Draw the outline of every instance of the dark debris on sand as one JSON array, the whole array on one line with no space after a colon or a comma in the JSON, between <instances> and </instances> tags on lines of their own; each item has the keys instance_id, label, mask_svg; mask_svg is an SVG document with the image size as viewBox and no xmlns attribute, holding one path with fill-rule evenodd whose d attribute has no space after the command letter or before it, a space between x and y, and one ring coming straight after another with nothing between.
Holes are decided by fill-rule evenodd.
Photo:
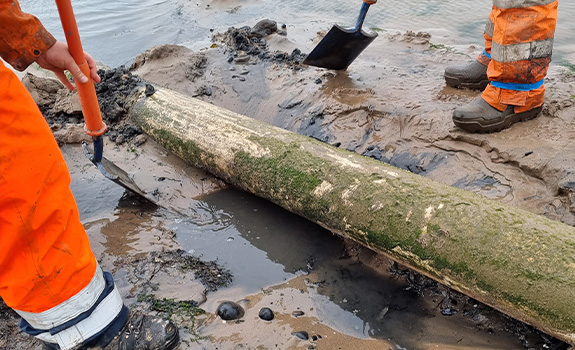
<instances>
[{"instance_id":1,"label":"dark debris on sand","mask_svg":"<svg viewBox=\"0 0 575 350\"><path fill-rule=\"evenodd\" d=\"M212 39L215 42L221 42L229 48L229 61L237 60L243 54L265 61L288 65L293 69L298 70L302 68L302 62L307 55L303 53L297 48L290 53L279 51L271 52L267 44L266 36L271 35L287 35L285 30L278 30L276 21L266 20L259 21L254 27L246 26L239 28L231 27L225 32L214 35Z\"/></svg>"},{"instance_id":2,"label":"dark debris on sand","mask_svg":"<svg viewBox=\"0 0 575 350\"><path fill-rule=\"evenodd\" d=\"M570 349L569 345L530 326L506 315L500 313L486 305L481 303L476 300L443 285L425 276L394 262L390 268L390 272L395 275L404 277L408 285L406 289L422 297L425 295L431 296L437 304L438 311L444 316L448 317L459 313L474 322L478 329L490 333L502 330L514 335L521 341L526 350L542 349L565 350Z\"/></svg>"},{"instance_id":3,"label":"dark debris on sand","mask_svg":"<svg viewBox=\"0 0 575 350\"><path fill-rule=\"evenodd\" d=\"M119 144L129 141L142 133L141 128L132 123L127 116L135 92L142 89L148 97L155 92L154 87L138 77L131 74L127 68L122 66L114 69L99 69L98 73L101 78L101 82L95 85L96 92L100 106L102 118L108 129L106 133L110 140ZM44 96L50 96L50 98L35 98L40 110L51 127L58 125L63 128L68 124L74 124L83 123L84 118L79 107L66 112L60 108L54 108L59 99L77 99L76 93L62 93L65 88L56 80L34 77L28 77L26 85L33 94Z\"/></svg>"},{"instance_id":4,"label":"dark debris on sand","mask_svg":"<svg viewBox=\"0 0 575 350\"><path fill-rule=\"evenodd\" d=\"M187 254L184 250L179 249L174 251L158 252L152 252L143 258L134 260L132 264L136 264L135 273L141 279L147 279L149 275L153 276L154 273L149 271L156 271L163 268L176 268L183 273L190 272L203 284L207 291L212 292L216 291L220 288L231 284L233 277L231 272L222 267L215 261L204 261L199 258Z\"/></svg>"}]
</instances>

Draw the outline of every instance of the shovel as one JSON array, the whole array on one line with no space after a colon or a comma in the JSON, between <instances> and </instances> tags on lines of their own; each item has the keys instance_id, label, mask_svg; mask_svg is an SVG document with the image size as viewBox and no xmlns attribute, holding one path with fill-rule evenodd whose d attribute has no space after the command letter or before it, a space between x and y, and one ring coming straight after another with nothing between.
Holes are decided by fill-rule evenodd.
<instances>
[{"instance_id":1,"label":"shovel","mask_svg":"<svg viewBox=\"0 0 575 350\"><path fill-rule=\"evenodd\" d=\"M331 29L321 41L308 56L304 59L303 64L336 70L345 70L373 40L377 37L377 32L367 33L361 29L366 15L370 5L375 4L377 0L364 0L356 25L352 28L344 28L336 24Z\"/></svg>"},{"instance_id":2,"label":"shovel","mask_svg":"<svg viewBox=\"0 0 575 350\"><path fill-rule=\"evenodd\" d=\"M107 178L122 186L132 192L138 195L147 201L156 205L156 203L147 197L145 192L141 190L125 171L121 169L105 158L103 156L103 141L102 136L108 128L102 120L101 114L95 90L95 87L90 75L90 69L85 58L77 27L77 25L70 0L56 0L56 3L70 53L80 68L82 72L90 80L86 83L82 83L76 80L76 86L80 100L85 122L84 131L93 138L94 149L93 153L89 152L86 142L83 143L83 152L88 158L102 173Z\"/></svg>"}]
</instances>

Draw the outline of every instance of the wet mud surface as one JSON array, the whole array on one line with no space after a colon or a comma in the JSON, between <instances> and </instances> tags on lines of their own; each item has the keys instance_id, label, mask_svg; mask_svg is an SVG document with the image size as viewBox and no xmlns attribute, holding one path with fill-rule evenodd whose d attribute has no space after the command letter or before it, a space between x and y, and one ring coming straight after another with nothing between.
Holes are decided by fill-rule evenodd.
<instances>
[{"instance_id":1,"label":"wet mud surface","mask_svg":"<svg viewBox=\"0 0 575 350\"><path fill-rule=\"evenodd\" d=\"M161 205L151 209L100 175L82 155L77 142L82 139L81 114L74 97L53 83L24 78L57 137L72 173L72 186L94 251L104 269L111 271L128 306L173 318L181 328L184 349L568 349L567 345L402 267L355 244L339 238L260 199L235 190L201 170L190 167L148 139L124 117L134 88L152 94L154 89L169 88L274 125L362 154L429 178L455 186L570 224L575 224L575 156L570 143L575 137L573 72L561 66L552 66L546 83L547 93L543 116L498 133L485 135L467 134L451 124L452 109L479 96L479 92L446 88L442 75L446 64L469 61L482 49L472 46L463 50L433 45L429 33L380 32L377 40L347 70L338 72L301 65L301 61L325 33L320 31L313 41L290 35L290 30L271 20L214 34L211 47L195 52L179 45L156 46L136 58L131 66L104 70L97 90L109 128L104 155L131 174L136 182ZM38 343L17 332L17 319L9 309L1 307L0 347L16 343L22 348L41 349ZM216 311L225 300L239 304L245 313L239 320L223 321ZM260 318L258 312L268 306L275 316L270 322Z\"/></svg>"}]
</instances>

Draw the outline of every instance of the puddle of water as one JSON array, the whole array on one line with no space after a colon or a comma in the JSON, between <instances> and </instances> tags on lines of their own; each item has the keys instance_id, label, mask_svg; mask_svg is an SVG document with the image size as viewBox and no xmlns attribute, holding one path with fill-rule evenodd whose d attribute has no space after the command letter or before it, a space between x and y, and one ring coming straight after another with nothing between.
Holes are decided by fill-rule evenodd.
<instances>
[{"instance_id":1,"label":"puddle of water","mask_svg":"<svg viewBox=\"0 0 575 350\"><path fill-rule=\"evenodd\" d=\"M183 248L187 251L206 260L217 260L234 274L234 286L241 286L242 294L251 294L269 286L280 283L307 269L307 265L318 259L326 259L330 254L337 253L338 248L334 242L318 240L314 233L323 231L314 224L286 211L264 200L237 190L224 190L205 196L192 207L190 216L175 223L170 229L175 232Z\"/></svg>"},{"instance_id":2,"label":"puddle of water","mask_svg":"<svg viewBox=\"0 0 575 350\"><path fill-rule=\"evenodd\" d=\"M116 208L125 191L122 187L116 184L103 176L101 172L86 158L79 147L68 146L66 145L61 149L65 155L66 163L75 165L69 167L71 175L71 181L70 188L75 195L75 199L79 209L80 215L81 222L89 222L104 219L114 219ZM74 166L79 163L81 166Z\"/></svg>"}]
</instances>

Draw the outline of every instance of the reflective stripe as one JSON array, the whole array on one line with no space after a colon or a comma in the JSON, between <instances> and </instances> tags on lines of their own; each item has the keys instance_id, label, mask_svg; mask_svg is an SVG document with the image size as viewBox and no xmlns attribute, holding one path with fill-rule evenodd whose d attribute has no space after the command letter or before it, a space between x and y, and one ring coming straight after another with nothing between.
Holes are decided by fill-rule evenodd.
<instances>
[{"instance_id":1,"label":"reflective stripe","mask_svg":"<svg viewBox=\"0 0 575 350\"><path fill-rule=\"evenodd\" d=\"M535 83L530 84L510 83L503 82L491 81L491 85L495 87L508 90L523 91L529 91L540 88L543 84L545 79L541 79L541 80Z\"/></svg>"},{"instance_id":2,"label":"reflective stripe","mask_svg":"<svg viewBox=\"0 0 575 350\"><path fill-rule=\"evenodd\" d=\"M491 38L493 37L494 33L494 29L495 25L494 22L491 21L491 19L489 19L485 26L484 33Z\"/></svg>"},{"instance_id":3,"label":"reflective stripe","mask_svg":"<svg viewBox=\"0 0 575 350\"><path fill-rule=\"evenodd\" d=\"M123 306L123 301L117 288L116 288L103 300L102 300L89 317L74 325L52 336L48 331L35 336L41 340L52 343L58 343L61 350L68 350L73 348L101 331L106 327L117 317Z\"/></svg>"},{"instance_id":4,"label":"reflective stripe","mask_svg":"<svg viewBox=\"0 0 575 350\"><path fill-rule=\"evenodd\" d=\"M105 280L102 271L98 264L95 270L95 274L89 284L78 293L62 303L50 309L40 313L34 313L14 310L33 327L37 329L51 329L67 322L73 319L82 313L90 309L97 301L105 287Z\"/></svg>"},{"instance_id":5,"label":"reflective stripe","mask_svg":"<svg viewBox=\"0 0 575 350\"><path fill-rule=\"evenodd\" d=\"M493 6L503 9L522 8L530 7L535 6L544 6L555 2L559 0L493 0Z\"/></svg>"},{"instance_id":6,"label":"reflective stripe","mask_svg":"<svg viewBox=\"0 0 575 350\"><path fill-rule=\"evenodd\" d=\"M512 62L537 58L544 58L552 55L553 43L553 38L549 39L509 45L501 45L495 42L492 43L492 48L491 53L492 57L495 61L503 63L508 62Z\"/></svg>"}]
</instances>

